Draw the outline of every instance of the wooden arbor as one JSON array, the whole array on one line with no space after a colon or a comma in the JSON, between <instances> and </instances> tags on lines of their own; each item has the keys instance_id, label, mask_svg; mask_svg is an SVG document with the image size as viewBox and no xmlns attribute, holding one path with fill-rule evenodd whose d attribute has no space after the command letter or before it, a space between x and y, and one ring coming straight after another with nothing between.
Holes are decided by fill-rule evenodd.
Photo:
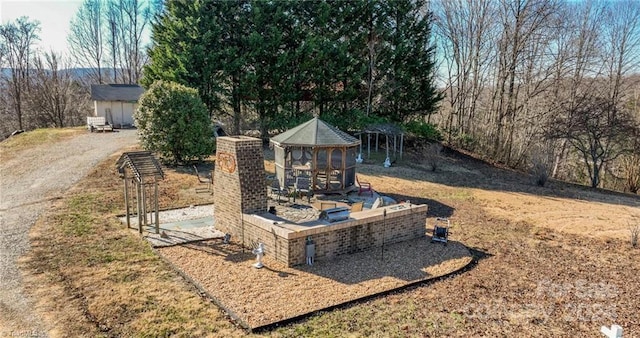
<instances>
[{"instance_id":1,"label":"wooden arbor","mask_svg":"<svg viewBox=\"0 0 640 338\"><path fill-rule=\"evenodd\" d=\"M148 226L155 223L155 233L159 234L159 214L158 191L158 182L164 178L164 174L158 161L149 151L139 151L135 152L126 152L121 155L116 164L119 173L124 183L124 194L126 209L126 217L127 227L130 227L131 206L135 207L135 212L138 219L138 227L139 233L142 233L143 225ZM153 195L153 199L149 198ZM134 197L132 201L130 197Z\"/></svg>"},{"instance_id":2,"label":"wooden arbor","mask_svg":"<svg viewBox=\"0 0 640 338\"><path fill-rule=\"evenodd\" d=\"M290 186L297 176L309 176L311 181L311 187L314 193L343 193L355 187L356 161L356 153L361 141L317 118L314 118L302 124L272 138L271 142L274 147L275 154L276 174L281 186Z\"/></svg>"},{"instance_id":3,"label":"wooden arbor","mask_svg":"<svg viewBox=\"0 0 640 338\"><path fill-rule=\"evenodd\" d=\"M402 159L404 138L404 131L399 127L393 124L378 124L374 125L371 125L365 128L359 135L362 142L362 135L366 133L367 141L367 158L370 159L371 147L371 136L375 134L375 151L378 152L380 133L386 137L385 141L386 157L389 158L390 142L389 137L392 136L394 157L398 158L397 150L399 145L399 158ZM359 150L362 155L362 143ZM399 137L399 142L398 141L398 135Z\"/></svg>"}]
</instances>

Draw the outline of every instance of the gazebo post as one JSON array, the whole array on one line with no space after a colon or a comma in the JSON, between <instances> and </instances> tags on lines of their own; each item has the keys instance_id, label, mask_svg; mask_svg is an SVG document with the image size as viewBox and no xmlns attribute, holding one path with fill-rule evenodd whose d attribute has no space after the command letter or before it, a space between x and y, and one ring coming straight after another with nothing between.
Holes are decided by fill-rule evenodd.
<instances>
[{"instance_id":1,"label":"gazebo post","mask_svg":"<svg viewBox=\"0 0 640 338\"><path fill-rule=\"evenodd\" d=\"M379 150L378 146L379 144L379 132L376 132L376 144L375 146L376 154Z\"/></svg>"},{"instance_id":2,"label":"gazebo post","mask_svg":"<svg viewBox=\"0 0 640 338\"><path fill-rule=\"evenodd\" d=\"M402 159L403 149L403 135L405 134L401 133L400 136L400 152L399 156L401 160Z\"/></svg>"},{"instance_id":3,"label":"gazebo post","mask_svg":"<svg viewBox=\"0 0 640 338\"><path fill-rule=\"evenodd\" d=\"M367 158L370 159L370 153L371 149L370 145L371 139L371 135L368 131L367 133L368 143L368 153Z\"/></svg>"},{"instance_id":4,"label":"gazebo post","mask_svg":"<svg viewBox=\"0 0 640 338\"><path fill-rule=\"evenodd\" d=\"M124 191L124 195L126 208L126 224L128 229L130 226L130 215L129 198L129 194L128 192L129 188L128 183L128 179L126 174L126 170L127 169L123 170Z\"/></svg>"}]
</instances>

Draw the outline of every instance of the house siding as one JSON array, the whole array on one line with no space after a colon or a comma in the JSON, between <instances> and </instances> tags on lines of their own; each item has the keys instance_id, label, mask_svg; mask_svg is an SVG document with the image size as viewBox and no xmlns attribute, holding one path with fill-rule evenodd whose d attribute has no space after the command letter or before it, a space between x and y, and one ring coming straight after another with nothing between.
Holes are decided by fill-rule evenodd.
<instances>
[{"instance_id":1,"label":"house siding","mask_svg":"<svg viewBox=\"0 0 640 338\"><path fill-rule=\"evenodd\" d=\"M118 128L125 126L130 126L134 124L133 113L137 107L137 103L118 101L94 101L94 116L102 116L106 118L109 123ZM110 109L111 113L108 117L106 113L107 109Z\"/></svg>"}]
</instances>

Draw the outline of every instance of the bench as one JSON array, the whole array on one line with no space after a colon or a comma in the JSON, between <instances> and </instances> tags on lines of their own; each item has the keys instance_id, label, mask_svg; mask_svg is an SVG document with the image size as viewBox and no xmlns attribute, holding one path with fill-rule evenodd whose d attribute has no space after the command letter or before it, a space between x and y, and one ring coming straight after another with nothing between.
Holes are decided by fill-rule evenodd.
<instances>
[{"instance_id":1,"label":"bench","mask_svg":"<svg viewBox=\"0 0 640 338\"><path fill-rule=\"evenodd\" d=\"M108 124L105 117L99 116L101 117L87 117L87 127L90 132L99 131L113 131L113 126Z\"/></svg>"}]
</instances>

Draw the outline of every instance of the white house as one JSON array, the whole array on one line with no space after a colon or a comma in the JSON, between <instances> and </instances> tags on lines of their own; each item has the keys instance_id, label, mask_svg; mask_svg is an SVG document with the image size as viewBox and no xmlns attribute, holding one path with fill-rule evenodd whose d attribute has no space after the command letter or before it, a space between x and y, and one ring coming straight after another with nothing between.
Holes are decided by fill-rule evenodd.
<instances>
[{"instance_id":1,"label":"white house","mask_svg":"<svg viewBox=\"0 0 640 338\"><path fill-rule=\"evenodd\" d=\"M143 88L137 85L125 84L108 84L104 85L91 85L91 97L94 102L94 111L93 116L99 117L103 116L109 124L117 128L127 127L133 125L133 113L137 107L137 103L140 97L144 92Z\"/></svg>"}]
</instances>

